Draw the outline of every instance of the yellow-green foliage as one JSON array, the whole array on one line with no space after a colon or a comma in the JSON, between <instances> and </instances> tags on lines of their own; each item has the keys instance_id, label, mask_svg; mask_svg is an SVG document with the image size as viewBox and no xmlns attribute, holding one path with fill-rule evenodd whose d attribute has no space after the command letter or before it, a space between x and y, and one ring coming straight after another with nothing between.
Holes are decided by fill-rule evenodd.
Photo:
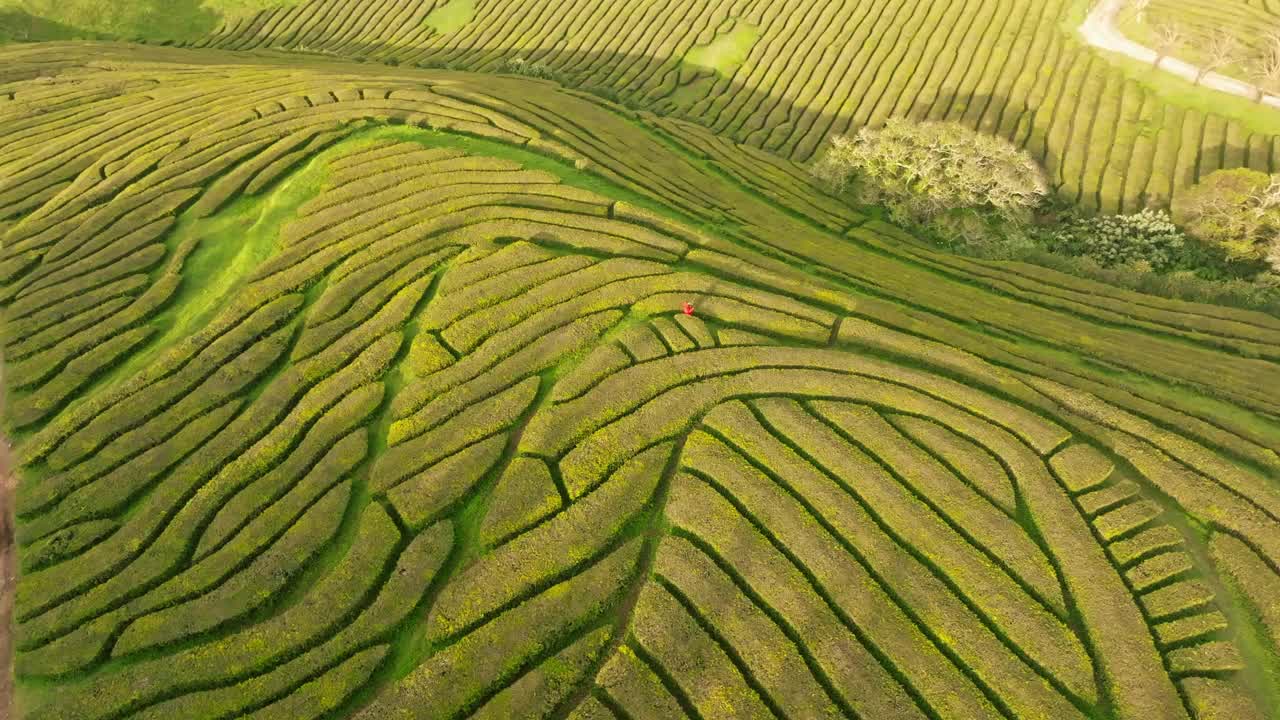
<instances>
[{"instance_id":1,"label":"yellow-green foliage","mask_svg":"<svg viewBox=\"0 0 1280 720\"><path fill-rule=\"evenodd\" d=\"M474 18L476 10L476 0L450 0L432 10L426 17L423 22L437 33L444 35L453 33L463 28Z\"/></svg>"},{"instance_id":2,"label":"yellow-green foliage","mask_svg":"<svg viewBox=\"0 0 1280 720\"><path fill-rule=\"evenodd\" d=\"M1230 259L1247 260L1267 259L1280 266L1280 243L1275 239L1280 231L1280 177L1248 169L1241 168L1232 170L1220 170L1210 174L1178 197L1173 206L1173 217L1192 236L1209 245L1220 247Z\"/></svg>"},{"instance_id":3,"label":"yellow-green foliage","mask_svg":"<svg viewBox=\"0 0 1280 720\"><path fill-rule=\"evenodd\" d=\"M760 28L745 21L726 21L727 28L721 28L711 42L691 48L684 56L683 62L689 65L711 70L721 75L730 75L744 62L760 35Z\"/></svg>"},{"instance_id":4,"label":"yellow-green foliage","mask_svg":"<svg viewBox=\"0 0 1280 720\"><path fill-rule=\"evenodd\" d=\"M118 3L113 0L5 0L0 5L0 12L8 11L25 13L35 19L30 21L34 34L17 38L28 41L46 39L41 33L56 34L77 33L84 37L111 37L124 39L175 40L193 40L216 29L219 23L238 20L270 8L296 6L304 0L142 0Z\"/></svg>"},{"instance_id":5,"label":"yellow-green foliage","mask_svg":"<svg viewBox=\"0 0 1280 720\"><path fill-rule=\"evenodd\" d=\"M1193 138L1244 142L1222 119L1154 112L1139 87L1100 78L1024 4L1012 18L1041 49L1018 55L1022 30L995 49L961 29L1005 22L993 6L933 4L883 21L934 40L937 72L902 82L853 67L923 68L924 46L879 42L868 20L858 42L836 42L849 14L877 4L780 5L749 15L760 36L733 77L693 70L720 133L528 78L173 48L36 44L0 50L0 278L8 426L19 476L16 537L21 564L14 621L18 694L29 716L46 720L217 718L662 717L701 716L1028 719L1270 717L1275 693L1272 589L1279 581L1280 319L1257 312L1161 299L1027 265L948 256L815 190L803 166L737 140L798 154L818 120L950 115L1055 155L1070 138L1106 138L1087 113L1101 97L1109 120L1151 122L1151 175L1169 196L1173 174L1209 169ZM341 41L377 59L435 42L410 3L388 13L320 0L230 27L211 42L287 30L293 47L335 47L310 13L354 30ZM1081 192L1135 198L1118 166L1085 155L1062 163ZM668 59L732 33L714 12L688 37L669 31L653 52ZM477 43L459 54L495 64L488 5L452 36ZM814 81L791 107L739 85L789 87L788 52ZM652 92L639 59L608 67L638 93ZM692 5L635 6L658 29ZM503 33L534 45L533 17L515 13ZM827 53L795 53L781 37L821 38ZM989 88L994 112L964 93ZM552 33L561 4L538 16Z\"/></svg>"}]
</instances>

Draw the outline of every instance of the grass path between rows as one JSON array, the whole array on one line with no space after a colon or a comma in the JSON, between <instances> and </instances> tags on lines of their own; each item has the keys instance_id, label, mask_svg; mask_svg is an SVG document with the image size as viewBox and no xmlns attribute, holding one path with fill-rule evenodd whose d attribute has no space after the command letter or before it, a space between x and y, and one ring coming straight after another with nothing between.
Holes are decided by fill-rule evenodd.
<instances>
[{"instance_id":1,"label":"grass path between rows","mask_svg":"<svg viewBox=\"0 0 1280 720\"><path fill-rule=\"evenodd\" d=\"M15 519L14 512L17 484L17 475L12 466L9 441L0 433L0 718L16 717L13 701L14 679L12 617L17 579L17 566L15 546ZM0 416L4 415L3 380L3 361L0 357Z\"/></svg>"},{"instance_id":2,"label":"grass path between rows","mask_svg":"<svg viewBox=\"0 0 1280 720\"><path fill-rule=\"evenodd\" d=\"M165 240L171 252L194 239L198 244L182 266L182 282L170 303L150 323L163 331L144 348L106 376L99 386L129 377L176 343L189 336L218 313L235 294L247 284L256 268L278 250L281 231L303 204L319 194L329 176L328 162L341 154L344 143L340 143L318 154L259 196L241 196L215 215L197 219L189 211L183 214Z\"/></svg>"}]
</instances>

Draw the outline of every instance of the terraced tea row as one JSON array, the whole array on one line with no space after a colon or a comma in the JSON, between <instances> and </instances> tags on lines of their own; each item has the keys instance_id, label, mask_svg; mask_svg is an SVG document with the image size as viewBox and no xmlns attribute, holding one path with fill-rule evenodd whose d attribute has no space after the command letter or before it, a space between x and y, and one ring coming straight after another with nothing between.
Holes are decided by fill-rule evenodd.
<instances>
[{"instance_id":1,"label":"terraced tea row","mask_svg":"<svg viewBox=\"0 0 1280 720\"><path fill-rule=\"evenodd\" d=\"M1276 137L1221 115L1183 108L1146 89L1071 37L1064 26L1072 4L1058 0L1009 0L993 3L936 0L922 4L887 0L827 3L813 13L805 2L726 4L701 0L645 5L578 1L537 7L520 0L484 3L403 0L364 4L348 0L312 0L292 7L277 7L223 27L197 46L242 50L265 47L359 57L377 61L489 71L507 70L513 58L543 68L573 86L607 91L636 106L699 123L731 141L803 161L811 160L831 135L882 124L887 117L955 121L1011 140L1044 164L1061 195L1087 208L1113 212L1167 204L1178 191L1218 168L1248 167L1280 171ZM1268 13L1242 3L1209 5L1188 0L1156 0L1149 15L1187 17L1217 26L1226 12L1251 37L1260 37ZM703 55L742 58L729 66L707 65ZM464 21L438 27L430 18L446 12ZM600 32L618 22L627 32Z\"/></svg>"},{"instance_id":2,"label":"terraced tea row","mask_svg":"<svg viewBox=\"0 0 1280 720\"><path fill-rule=\"evenodd\" d=\"M28 718L798 717L955 718L1263 718L1271 715L1275 629L1268 595L1280 582L1274 355L1280 322L1260 314L1141 297L1029 267L946 257L809 191L797 165L732 145L679 120L651 120L588 97L523 80L338 65L297 69L215 52L56 47L5 49L0 115L15 128L2 166L4 302L20 463L17 667ZM66 70L47 81L19 78L58 62Z\"/></svg>"}]
</instances>

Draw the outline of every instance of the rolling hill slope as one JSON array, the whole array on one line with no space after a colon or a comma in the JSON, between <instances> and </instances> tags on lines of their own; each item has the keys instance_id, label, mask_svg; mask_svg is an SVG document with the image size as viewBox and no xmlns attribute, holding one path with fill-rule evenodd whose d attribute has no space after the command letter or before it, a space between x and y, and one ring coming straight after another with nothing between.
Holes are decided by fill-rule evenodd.
<instances>
[{"instance_id":1,"label":"rolling hill slope","mask_svg":"<svg viewBox=\"0 0 1280 720\"><path fill-rule=\"evenodd\" d=\"M493 71L515 57L543 64L572 86L603 89L634 105L702 124L725 138L804 162L813 158L828 137L896 117L951 120L1010 139L1044 163L1061 195L1088 208L1111 212L1165 204L1179 190L1215 169L1246 166L1271 171L1280 169L1274 125L1253 127L1234 119L1168 103L1072 38L1066 25L1076 6L1063 0L831 2L814 11L808 2L713 2L709 0L633 3L567 2L531 5L521 0L356 3L349 0L312 0L294 7L278 8L228 23L195 45L239 50L272 47L394 62ZM433 13L465 4L465 20L437 28L429 21ZM712 69L701 57L707 53L731 61ZM625 32L604 31L617 23Z\"/></svg>"},{"instance_id":2,"label":"rolling hill slope","mask_svg":"<svg viewBox=\"0 0 1280 720\"><path fill-rule=\"evenodd\" d=\"M255 2L223 2L191 9L200 14L172 29L160 21L148 28L144 12L123 24L134 36L230 50L273 48L382 62L483 71L501 70L514 59L540 64L571 86L602 92L633 106L700 123L726 139L804 162L812 159L828 137L897 117L951 120L1010 139L1045 165L1060 195L1088 209L1112 212L1166 205L1179 190L1216 169L1241 167L1280 171L1278 123L1202 105L1191 107L1167 100L1076 40L1069 25L1082 17L1081 5L1067 0L825 2L815 13L808 2L722 2L686 0L616 3L587 2L528 3L524 0L305 0L291 3ZM1267 11L1239 2L1223 8L1172 0L1153 4L1151 13L1190 18L1196 28L1214 11L1233 22L1246 17L1255 36ZM41 5L46 19L76 25L76 9Z\"/></svg>"},{"instance_id":3,"label":"rolling hill slope","mask_svg":"<svg viewBox=\"0 0 1280 720\"><path fill-rule=\"evenodd\" d=\"M522 78L211 50L72 43L0 48L0 272L8 409L22 479L16 506L22 570L14 619L23 718L817 718L1267 718L1276 712L1280 621L1270 600L1280 582L1279 320L1263 314L1141 296L1026 265L949 257L811 190L802 167L681 119L632 109L551 83Z\"/></svg>"}]
</instances>

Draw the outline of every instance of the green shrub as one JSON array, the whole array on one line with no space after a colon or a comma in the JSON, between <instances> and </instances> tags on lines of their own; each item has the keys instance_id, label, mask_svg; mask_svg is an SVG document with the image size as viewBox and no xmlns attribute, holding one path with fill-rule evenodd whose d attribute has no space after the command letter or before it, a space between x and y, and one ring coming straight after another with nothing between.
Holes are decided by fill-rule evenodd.
<instances>
[{"instance_id":1,"label":"green shrub","mask_svg":"<svg viewBox=\"0 0 1280 720\"><path fill-rule=\"evenodd\" d=\"M1125 264L1141 263L1160 273L1179 267L1185 256L1186 239L1166 212L1148 209L1135 214L1102 216L1069 220L1047 235L1046 244L1051 251L1068 255L1089 257L1103 267Z\"/></svg>"},{"instance_id":2,"label":"green shrub","mask_svg":"<svg viewBox=\"0 0 1280 720\"><path fill-rule=\"evenodd\" d=\"M941 122L914 123L900 119L890 119L881 130L861 129L856 137L834 136L827 152L814 167L812 173L838 193L851 187L861 203L885 206L894 222L917 226L958 210L972 210L991 213L1005 220L1017 222L1029 219L1030 210L1040 205L1050 190L1043 172L1032 158L1004 140L976 132L957 124Z\"/></svg>"},{"instance_id":3,"label":"green shrub","mask_svg":"<svg viewBox=\"0 0 1280 720\"><path fill-rule=\"evenodd\" d=\"M1010 259L1022 257L1037 246L1025 223L1018 220L1010 220L993 213L969 209L952 210L937 217L927 226L912 228L918 233L929 236L938 244L952 251L966 255L991 259Z\"/></svg>"},{"instance_id":4,"label":"green shrub","mask_svg":"<svg viewBox=\"0 0 1280 720\"><path fill-rule=\"evenodd\" d=\"M499 68L499 72L549 80L559 80L559 74L554 70L544 63L537 61L530 61L521 57L505 58Z\"/></svg>"},{"instance_id":5,"label":"green shrub","mask_svg":"<svg viewBox=\"0 0 1280 720\"><path fill-rule=\"evenodd\" d=\"M1269 176L1265 173L1244 168L1212 172L1199 183L1178 195L1172 206L1173 219L1191 235L1208 246L1221 249L1231 261L1270 261L1272 268L1280 268L1280 186L1280 175Z\"/></svg>"},{"instance_id":6,"label":"green shrub","mask_svg":"<svg viewBox=\"0 0 1280 720\"><path fill-rule=\"evenodd\" d=\"M1166 273L1150 272L1131 265L1102 266L1090 257L1073 257L1038 249L1026 255L1022 260L1066 273L1131 290L1173 299L1214 304L1262 311L1280 315L1280 275L1266 273L1253 280L1241 278L1211 279L1203 272L1199 273L1189 270L1176 270Z\"/></svg>"}]
</instances>

